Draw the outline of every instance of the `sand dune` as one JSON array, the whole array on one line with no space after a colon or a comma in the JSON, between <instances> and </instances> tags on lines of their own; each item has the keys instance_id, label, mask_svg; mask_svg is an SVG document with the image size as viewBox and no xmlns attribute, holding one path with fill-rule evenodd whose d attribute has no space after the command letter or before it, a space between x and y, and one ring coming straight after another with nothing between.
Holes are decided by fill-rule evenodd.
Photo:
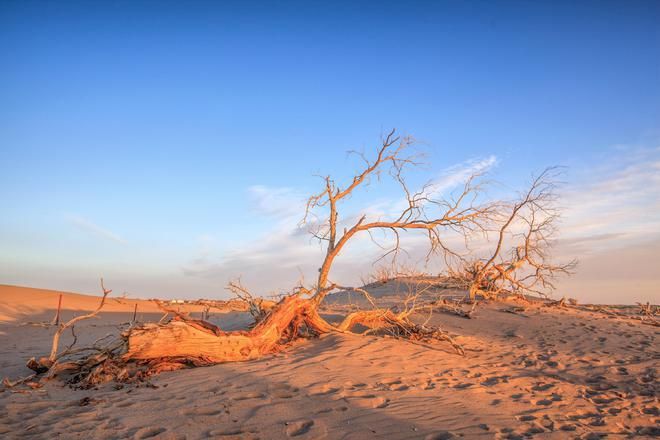
<instances>
[{"instance_id":1,"label":"sand dune","mask_svg":"<svg viewBox=\"0 0 660 440\"><path fill-rule=\"evenodd\" d=\"M28 288L16 286L0 285L0 322L5 321L9 322L22 320L43 321L49 321L53 319L58 303L60 294L63 294L62 311L66 316L86 311L92 311L98 306L101 293L97 296L57 291L53 290ZM123 298L115 294L111 294L108 301L103 310L107 313L116 312L121 313L132 312L136 303L140 313L160 313L158 307L152 302L147 300Z\"/></svg>"},{"instance_id":2,"label":"sand dune","mask_svg":"<svg viewBox=\"0 0 660 440\"><path fill-rule=\"evenodd\" d=\"M164 373L141 385L108 384L93 390L75 390L54 381L41 389L19 392L9 388L0 393L0 435L4 438L54 438L269 439L306 438L353 439L376 438L390 439L507 438L588 438L659 435L657 327L591 312L530 306L521 315L503 312L511 304L491 303L478 307L475 320L444 314L433 314L432 321L454 334L467 351L466 357L457 356L449 346L439 344L427 345L374 336L331 335L295 343L285 351L253 361ZM51 319L58 292L2 286L0 290L0 376L16 377L30 373L24 366L26 358L48 352L52 328L26 324ZM129 320L136 300L113 301L99 318L82 323L78 331L87 341L115 330L117 323ZM63 296L67 315L93 308L99 299L69 293ZM247 318L243 313L216 313L210 318L224 328L245 325ZM162 315L153 304L138 300L141 320L156 320ZM333 305L327 312L342 314L341 304ZM377 296L392 299L383 285Z\"/></svg>"}]
</instances>

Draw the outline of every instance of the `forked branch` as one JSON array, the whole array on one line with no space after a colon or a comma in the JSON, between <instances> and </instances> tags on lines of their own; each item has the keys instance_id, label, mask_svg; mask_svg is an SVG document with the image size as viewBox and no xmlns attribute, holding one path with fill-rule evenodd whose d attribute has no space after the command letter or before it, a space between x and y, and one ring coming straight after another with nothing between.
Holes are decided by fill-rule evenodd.
<instances>
[{"instance_id":1,"label":"forked branch","mask_svg":"<svg viewBox=\"0 0 660 440\"><path fill-rule=\"evenodd\" d=\"M58 348L60 336L67 328L72 327L78 322L95 317L101 310L104 306L108 295L113 291L105 288L103 278L101 278L100 282L103 295L98 306L95 310L88 314L75 317L65 323L60 324L53 337L51 351L48 358L50 362L55 362L58 357ZM74 335L74 344L75 342L75 333Z\"/></svg>"},{"instance_id":2,"label":"forked branch","mask_svg":"<svg viewBox=\"0 0 660 440\"><path fill-rule=\"evenodd\" d=\"M464 235L477 231L483 231L493 212L494 206L476 204L479 186L476 182L477 174L468 178L459 196L452 199L439 198L433 183L426 184L418 191L410 191L404 176L406 168L418 165L413 155L404 155L415 141L409 137L400 138L393 129L383 140L374 160L369 160L362 155L366 167L355 176L345 188L340 188L330 176L324 177L324 190L308 199L304 222L308 220L313 210L323 208L328 210L326 220L317 224L312 232L313 236L327 243L326 254L319 271L314 300L319 304L330 291L338 287L328 282L331 269L335 259L350 240L359 233L380 230L392 233L395 238L395 245L384 254L396 256L400 250L400 231L420 231L427 235L429 242L429 254L438 253L445 255L457 255L445 243L444 234L452 231ZM361 215L352 225L344 228L343 232L339 232L339 203L350 195L362 185L367 185L371 176L379 177L384 170L388 170L390 175L400 187L405 198L404 206L386 220L379 218L369 220L367 214Z\"/></svg>"}]
</instances>

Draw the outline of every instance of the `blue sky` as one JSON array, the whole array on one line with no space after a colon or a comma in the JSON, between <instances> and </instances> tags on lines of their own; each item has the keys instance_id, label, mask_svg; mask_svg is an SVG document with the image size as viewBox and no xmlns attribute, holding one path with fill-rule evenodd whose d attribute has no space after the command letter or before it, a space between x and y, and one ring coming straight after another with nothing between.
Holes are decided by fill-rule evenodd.
<instances>
[{"instance_id":1,"label":"blue sky","mask_svg":"<svg viewBox=\"0 0 660 440\"><path fill-rule=\"evenodd\" d=\"M168 2L54 3L6 1L0 4L0 47L4 67L0 71L0 199L0 283L91 291L102 273L119 289L138 295L219 296L228 277L241 274L262 291L286 288L321 258L319 248L288 243L300 199L318 187L317 173L349 177L357 165L344 153L351 149L371 150L382 132L394 127L421 140L429 162L418 179L435 178L492 158L488 170L506 188L520 186L531 173L549 165L567 165L568 194L587 187L607 200L619 193L625 205L640 212L626 222L582 229L612 215L622 204L605 205L586 213L575 208L566 219L569 238L610 235L608 247L632 249L643 241L617 230L641 230L647 246L659 237L656 196L660 138L660 5L657 1L581 2L463 2L322 3ZM390 200L392 186L371 189L366 200ZM255 261L244 261L247 252L264 253Z\"/></svg>"}]
</instances>

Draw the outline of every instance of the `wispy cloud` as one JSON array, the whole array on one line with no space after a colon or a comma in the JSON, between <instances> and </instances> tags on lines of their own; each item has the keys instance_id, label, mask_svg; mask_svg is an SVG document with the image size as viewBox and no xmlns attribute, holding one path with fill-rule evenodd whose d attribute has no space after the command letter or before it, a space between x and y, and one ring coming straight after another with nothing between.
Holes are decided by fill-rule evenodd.
<instances>
[{"instance_id":1,"label":"wispy cloud","mask_svg":"<svg viewBox=\"0 0 660 440\"><path fill-rule=\"evenodd\" d=\"M262 185L255 185L248 188L247 192L252 204L252 209L258 213L275 219L280 220L302 215L305 204L305 199L301 192L288 187L270 187Z\"/></svg>"},{"instance_id":2,"label":"wispy cloud","mask_svg":"<svg viewBox=\"0 0 660 440\"><path fill-rule=\"evenodd\" d=\"M587 250L591 251L641 240L647 240L660 235L660 148L631 148L623 149L619 147L604 163L588 167L568 187L561 201L564 208L562 239L565 243L582 243L589 242ZM589 237L599 237L590 241Z\"/></svg>"},{"instance_id":3,"label":"wispy cloud","mask_svg":"<svg viewBox=\"0 0 660 440\"><path fill-rule=\"evenodd\" d=\"M613 233L608 233L574 237L565 239L559 239L555 240L555 243L560 246L579 246L587 244L592 244L600 242L624 238L627 234L619 232Z\"/></svg>"},{"instance_id":4,"label":"wispy cloud","mask_svg":"<svg viewBox=\"0 0 660 440\"><path fill-rule=\"evenodd\" d=\"M96 224L90 220L81 216L69 214L66 217L69 222L76 227L82 230L93 234L99 237L121 244L127 244L127 241L117 234Z\"/></svg>"},{"instance_id":5,"label":"wispy cloud","mask_svg":"<svg viewBox=\"0 0 660 440\"><path fill-rule=\"evenodd\" d=\"M298 273L297 268L309 265L320 253L319 248L311 243L304 229L297 227L304 213L305 205L305 198L302 191L286 187L271 187L263 185L253 185L246 190L251 203L251 211L272 220L270 228L264 231L254 240L245 243L239 247L227 249L220 253L209 252L209 237L199 241L204 245L199 253L180 269L185 276L225 281L241 274L247 283L254 278L260 280L268 278L268 288L272 290L281 287L290 287L291 282L290 278Z\"/></svg>"},{"instance_id":6,"label":"wispy cloud","mask_svg":"<svg viewBox=\"0 0 660 440\"><path fill-rule=\"evenodd\" d=\"M426 189L426 196L430 198L440 198L466 183L470 177L486 173L498 164L498 159L494 154L484 158L475 158L446 168L439 173L434 179L430 181ZM358 217L364 214L380 218L390 216L398 216L408 206L408 202L405 197L399 197L382 200L370 205L355 216Z\"/></svg>"},{"instance_id":7,"label":"wispy cloud","mask_svg":"<svg viewBox=\"0 0 660 440\"><path fill-rule=\"evenodd\" d=\"M492 168L497 165L498 159L494 154L484 158L473 159L450 167L444 170L437 179L432 182L432 191L437 194L441 194L456 187L465 183L471 176L485 173Z\"/></svg>"}]
</instances>

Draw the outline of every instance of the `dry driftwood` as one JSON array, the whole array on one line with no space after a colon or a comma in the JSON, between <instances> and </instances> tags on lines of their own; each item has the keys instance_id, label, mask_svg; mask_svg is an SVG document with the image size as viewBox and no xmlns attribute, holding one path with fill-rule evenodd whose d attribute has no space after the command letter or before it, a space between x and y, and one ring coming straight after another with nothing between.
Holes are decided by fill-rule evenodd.
<instances>
[{"instance_id":1,"label":"dry driftwood","mask_svg":"<svg viewBox=\"0 0 660 440\"><path fill-rule=\"evenodd\" d=\"M255 359L273 351L280 345L298 336L302 330L308 335L318 335L330 332L349 332L359 324L373 330L396 331L411 339L437 339L454 342L450 337L436 329L426 329L415 324L408 320L408 315L403 313L396 314L389 310L378 310L360 311L349 314L339 325L333 326L323 319L316 311L316 303L312 300L295 296L290 296L285 298L260 322L250 331L224 332L216 326L200 321L177 318L166 324L147 324L131 330L127 335L127 351L122 357L127 360L138 360L176 358L186 361L194 360L198 362L214 363ZM457 350L461 351L457 344L451 343Z\"/></svg>"},{"instance_id":2,"label":"dry driftwood","mask_svg":"<svg viewBox=\"0 0 660 440\"><path fill-rule=\"evenodd\" d=\"M77 341L77 337L74 330L75 324L83 320L91 319L97 315L105 305L107 296L113 291L105 288L102 277L100 281L103 294L99 304L95 310L87 314L75 317L64 323L60 323L55 332L52 339L51 351L48 357L43 357L38 360L31 358L26 365L31 369L38 373L43 373L48 371L54 367L59 360L73 352L73 347ZM73 337L73 342L63 351L58 354L58 349L60 337L67 328L71 329Z\"/></svg>"}]
</instances>

